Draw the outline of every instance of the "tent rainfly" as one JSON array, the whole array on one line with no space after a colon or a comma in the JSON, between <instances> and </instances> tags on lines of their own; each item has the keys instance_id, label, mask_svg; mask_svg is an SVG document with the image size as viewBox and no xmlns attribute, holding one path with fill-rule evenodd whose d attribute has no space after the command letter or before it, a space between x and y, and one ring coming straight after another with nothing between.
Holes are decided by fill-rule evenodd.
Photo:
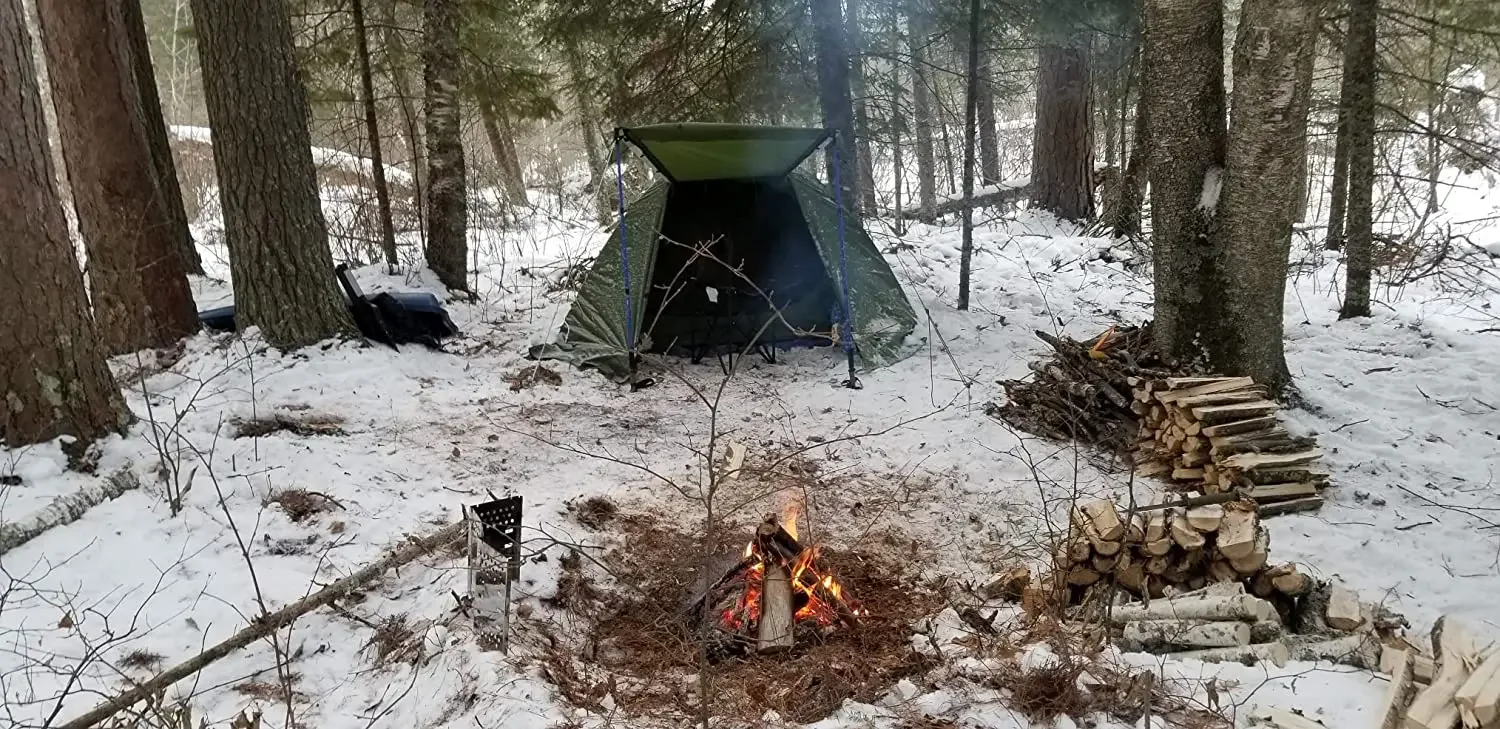
<instances>
[{"instance_id":1,"label":"tent rainfly","mask_svg":"<svg viewBox=\"0 0 1500 729\"><path fill-rule=\"evenodd\" d=\"M856 358L865 369L887 365L901 358L904 340L916 326L916 316L896 278L865 230L843 215L837 192L796 168L833 136L829 130L683 122L616 130L615 159L618 176L625 142L635 145L663 177L625 206L622 180L616 183L621 200L620 223L596 257L555 342L533 347L531 356L595 368L616 381L633 381L639 354L651 352L694 357L755 349L768 357L778 348L840 346L848 358L851 386L855 385Z\"/></svg>"}]
</instances>

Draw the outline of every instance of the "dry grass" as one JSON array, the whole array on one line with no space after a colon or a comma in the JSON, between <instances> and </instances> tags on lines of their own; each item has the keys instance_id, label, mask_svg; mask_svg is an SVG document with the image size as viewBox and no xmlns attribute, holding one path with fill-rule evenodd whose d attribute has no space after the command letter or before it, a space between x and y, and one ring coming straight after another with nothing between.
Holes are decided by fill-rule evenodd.
<instances>
[{"instance_id":1,"label":"dry grass","mask_svg":"<svg viewBox=\"0 0 1500 729\"><path fill-rule=\"evenodd\" d=\"M425 653L424 634L417 631L405 614L398 614L387 617L378 624L371 638L364 646L364 650L372 652L374 665L383 666L395 663L416 663L421 660Z\"/></svg>"},{"instance_id":2,"label":"dry grass","mask_svg":"<svg viewBox=\"0 0 1500 729\"><path fill-rule=\"evenodd\" d=\"M165 656L146 650L139 649L131 651L121 658L119 664L121 668L139 670L155 670L161 666L165 660Z\"/></svg>"},{"instance_id":3,"label":"dry grass","mask_svg":"<svg viewBox=\"0 0 1500 729\"><path fill-rule=\"evenodd\" d=\"M333 498L321 493L295 488L275 490L262 503L267 506L278 505L292 522L299 523L317 515L328 512L336 508L343 508L341 504Z\"/></svg>"},{"instance_id":4,"label":"dry grass","mask_svg":"<svg viewBox=\"0 0 1500 729\"><path fill-rule=\"evenodd\" d=\"M346 434L341 426L343 419L331 414L278 412L249 419L238 419L233 422L235 438L261 437L280 432L284 432L302 436L334 436Z\"/></svg>"},{"instance_id":5,"label":"dry grass","mask_svg":"<svg viewBox=\"0 0 1500 729\"><path fill-rule=\"evenodd\" d=\"M232 687L234 691L246 696L267 702L281 702L285 700L285 696L282 686L276 683L260 680L248 680ZM300 680L300 674L292 673L288 678L290 683L294 685ZM305 699L305 693L293 690L293 698L298 700Z\"/></svg>"},{"instance_id":6,"label":"dry grass","mask_svg":"<svg viewBox=\"0 0 1500 729\"><path fill-rule=\"evenodd\" d=\"M525 367L505 377L505 381L510 385L510 391L515 392L532 388L539 384L544 384L555 387L562 385L562 376L554 370L539 364Z\"/></svg>"},{"instance_id":7,"label":"dry grass","mask_svg":"<svg viewBox=\"0 0 1500 729\"><path fill-rule=\"evenodd\" d=\"M700 661L697 636L685 609L693 600L703 540L663 525L658 516L621 513L615 520L623 541L602 558L618 579L642 589L607 593L594 585L582 568L565 569L553 604L565 607L584 625L584 634L571 640L553 635L544 660L545 672L569 701L583 707L596 706L607 694L626 715L679 719L696 710ZM807 635L792 652L773 656L748 655L723 659L709 668L714 715L753 721L772 709L790 721L813 722L828 716L846 700L873 701L896 681L931 667L930 660L916 653L910 645L911 622L938 609L942 600L919 584L918 576L909 572L904 548L901 554L824 550L820 561L871 614L856 628L840 628L825 636ZM749 529L729 529L714 550L733 555L743 544Z\"/></svg>"},{"instance_id":8,"label":"dry grass","mask_svg":"<svg viewBox=\"0 0 1500 729\"><path fill-rule=\"evenodd\" d=\"M592 496L576 504L569 504L569 509L580 524L591 529L598 530L613 520L619 514L619 508L613 501L603 496Z\"/></svg>"}]
</instances>

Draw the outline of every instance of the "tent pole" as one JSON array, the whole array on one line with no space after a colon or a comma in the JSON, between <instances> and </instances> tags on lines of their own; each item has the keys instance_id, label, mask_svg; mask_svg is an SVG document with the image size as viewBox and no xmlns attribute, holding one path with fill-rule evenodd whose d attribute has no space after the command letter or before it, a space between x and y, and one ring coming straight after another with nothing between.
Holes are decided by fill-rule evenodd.
<instances>
[{"instance_id":1,"label":"tent pole","mask_svg":"<svg viewBox=\"0 0 1500 729\"><path fill-rule=\"evenodd\" d=\"M618 211L624 303L624 333L627 350L628 372L629 381L633 389L636 381L638 358L636 351L636 339L634 335L633 304L631 293L631 286L623 177L623 165L622 161L624 136L622 130L617 129L615 135L615 158L617 177Z\"/></svg>"},{"instance_id":2,"label":"tent pole","mask_svg":"<svg viewBox=\"0 0 1500 729\"><path fill-rule=\"evenodd\" d=\"M834 188L838 219L837 229L840 255L840 281L843 304L843 328L840 339L846 355L848 367L848 379L843 382L843 386L852 389L861 389L862 385L856 375L855 357L854 325L848 277L848 266L845 227L845 215L840 176L841 163L839 153L838 132L834 131L830 136L833 162L831 175Z\"/></svg>"}]
</instances>

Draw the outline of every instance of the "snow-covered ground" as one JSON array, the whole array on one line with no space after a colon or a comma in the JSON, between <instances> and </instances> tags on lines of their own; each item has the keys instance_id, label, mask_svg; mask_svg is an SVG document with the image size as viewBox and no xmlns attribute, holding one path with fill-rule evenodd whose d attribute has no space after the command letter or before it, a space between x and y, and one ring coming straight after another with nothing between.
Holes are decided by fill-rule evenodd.
<instances>
[{"instance_id":1,"label":"snow-covered ground","mask_svg":"<svg viewBox=\"0 0 1500 729\"><path fill-rule=\"evenodd\" d=\"M273 610L352 572L402 540L457 520L462 506L511 492L525 497L527 535L588 544L599 539L568 514L569 501L594 494L680 522L697 507L635 466L689 483L710 429L750 446L752 459L776 449L810 448L829 490L806 493L808 517L835 542L854 547L895 523L936 553L935 573L977 581L1016 552L1034 556L1074 491L1125 498L1126 480L1089 464L1073 447L1020 434L984 414L984 404L1001 396L996 380L1022 376L1041 349L1035 329L1084 336L1149 317L1150 278L1128 253L1042 217L1019 213L977 230L972 311L954 310L959 237L953 228L917 226L889 258L922 316L908 360L862 375L864 390L842 389L842 362L824 351L793 352L774 365L750 363L728 386L716 414L699 402L694 390L718 387L720 367L674 362L681 375L632 394L591 373L560 369L562 382L514 390L506 377L532 366L523 351L560 325L568 303L556 282L602 240L586 223L548 217L518 231L475 231L479 300L449 305L465 335L444 353L337 343L289 354L270 352L253 337L198 335L173 359L123 357L114 364L141 423L103 445L97 473L131 469L146 486L0 557L0 717L20 727L76 715L116 689L186 659L244 627L263 602ZM1455 297L1428 280L1390 291L1371 320L1337 321L1339 262L1313 250L1287 293L1288 358L1308 407L1288 414L1295 428L1318 434L1334 479L1321 512L1270 519L1273 560L1299 562L1319 576L1333 575L1407 616L1418 633L1446 612L1500 633L1500 331L1500 293ZM467 590L459 556L434 554L383 578L362 595L299 620L288 641L300 727L549 727L610 722L564 704L522 649L508 657L477 649L452 596ZM1329 726L1368 726L1385 686L1366 672L1296 662L1283 669L1187 663L1164 667L1174 678L1220 677L1224 705L1270 704L1325 715ZM220 661L172 690L217 727L248 706L267 711L267 726L283 727L273 647L261 641ZM897 726L896 714L915 710L979 727L1027 727L998 691L956 681L942 687L901 688L889 706L850 704L816 727ZM69 471L59 445L0 451L0 475L19 477L0 497L0 520L13 521L98 478ZM427 644L429 658L416 664L376 660L370 625L404 615ZM337 420L337 434L236 437L237 422L278 413ZM560 575L557 555L525 565L521 604L544 616ZM288 488L326 496L328 510L296 521L271 499ZM364 289L435 287L422 272L392 277L371 266L358 272ZM226 284L204 280L194 286L204 307L228 300ZM890 509L850 513L851 492L885 500ZM182 513L172 516L163 496L171 486L190 486Z\"/></svg>"}]
</instances>

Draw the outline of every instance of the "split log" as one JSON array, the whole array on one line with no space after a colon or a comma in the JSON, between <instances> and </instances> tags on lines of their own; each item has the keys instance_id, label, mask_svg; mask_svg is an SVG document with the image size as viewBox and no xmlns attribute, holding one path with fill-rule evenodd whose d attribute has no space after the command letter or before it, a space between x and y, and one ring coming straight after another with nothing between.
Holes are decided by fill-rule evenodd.
<instances>
[{"instance_id":1,"label":"split log","mask_svg":"<svg viewBox=\"0 0 1500 729\"><path fill-rule=\"evenodd\" d=\"M1454 702L1459 709L1461 719L1466 729L1475 729L1479 727L1490 726L1500 719L1500 652L1495 652L1477 668L1473 672L1455 694Z\"/></svg>"},{"instance_id":2,"label":"split log","mask_svg":"<svg viewBox=\"0 0 1500 729\"><path fill-rule=\"evenodd\" d=\"M1081 587L1091 585L1098 581L1101 577L1100 573L1087 567L1078 567L1069 571L1067 575L1067 583L1073 585Z\"/></svg>"},{"instance_id":3,"label":"split log","mask_svg":"<svg viewBox=\"0 0 1500 729\"><path fill-rule=\"evenodd\" d=\"M1318 495L1318 488L1316 484L1311 482L1296 482L1289 483L1254 486L1245 490L1244 494L1260 504L1314 496Z\"/></svg>"},{"instance_id":4,"label":"split log","mask_svg":"<svg viewBox=\"0 0 1500 729\"><path fill-rule=\"evenodd\" d=\"M1075 510L1074 517L1085 530L1091 530L1100 540L1113 541L1121 539L1125 532L1125 526L1121 520L1112 501L1105 499L1098 499L1080 504Z\"/></svg>"},{"instance_id":5,"label":"split log","mask_svg":"<svg viewBox=\"0 0 1500 729\"><path fill-rule=\"evenodd\" d=\"M1328 605L1325 613L1327 624L1334 629L1348 631L1357 629L1364 621L1360 603L1356 593L1340 583L1335 583L1331 587Z\"/></svg>"},{"instance_id":6,"label":"split log","mask_svg":"<svg viewBox=\"0 0 1500 729\"><path fill-rule=\"evenodd\" d=\"M1216 549L1228 559L1240 559L1250 556L1255 550L1259 530L1258 519L1253 506L1240 505L1240 508L1227 508L1217 534Z\"/></svg>"},{"instance_id":7,"label":"split log","mask_svg":"<svg viewBox=\"0 0 1500 729\"><path fill-rule=\"evenodd\" d=\"M757 626L757 652L768 653L789 650L794 646L794 615L790 575L786 567L778 562L766 560L764 576L760 598L760 611Z\"/></svg>"},{"instance_id":8,"label":"split log","mask_svg":"<svg viewBox=\"0 0 1500 729\"><path fill-rule=\"evenodd\" d=\"M1267 518L1283 514L1315 510L1319 509L1324 502L1323 498L1315 496L1267 504L1260 506L1259 511L1262 516Z\"/></svg>"},{"instance_id":9,"label":"split log","mask_svg":"<svg viewBox=\"0 0 1500 729\"><path fill-rule=\"evenodd\" d=\"M1231 377L1229 378L1199 378L1207 381L1201 382L1195 385L1186 385L1181 382L1182 378L1168 378L1167 384L1170 390L1156 394L1157 400L1164 403L1171 403L1185 399L1253 387L1255 383L1252 377Z\"/></svg>"},{"instance_id":10,"label":"split log","mask_svg":"<svg viewBox=\"0 0 1500 729\"><path fill-rule=\"evenodd\" d=\"M14 522L0 523L0 556L53 528L75 522L91 509L107 501L115 499L127 492L138 489L141 485L134 473L127 468L123 468L72 493L56 497L44 507Z\"/></svg>"},{"instance_id":11,"label":"split log","mask_svg":"<svg viewBox=\"0 0 1500 729\"><path fill-rule=\"evenodd\" d=\"M1476 659L1477 649L1473 637L1460 623L1443 616L1436 621L1432 635L1437 673L1429 686L1418 692L1406 714L1404 729L1449 729L1459 723L1461 717L1454 697L1469 676L1470 667Z\"/></svg>"},{"instance_id":12,"label":"split log","mask_svg":"<svg viewBox=\"0 0 1500 729\"><path fill-rule=\"evenodd\" d=\"M1218 529L1225 514L1223 506L1215 504L1191 508L1186 511L1186 520L1191 527L1200 532L1212 532Z\"/></svg>"},{"instance_id":13,"label":"split log","mask_svg":"<svg viewBox=\"0 0 1500 729\"><path fill-rule=\"evenodd\" d=\"M1405 715L1416 689L1413 673L1413 653L1409 650L1395 650L1389 662L1393 664L1390 670L1391 677L1375 729L1400 729ZM1382 663L1388 662L1383 656Z\"/></svg>"},{"instance_id":14,"label":"split log","mask_svg":"<svg viewBox=\"0 0 1500 729\"><path fill-rule=\"evenodd\" d=\"M1290 659L1290 652L1287 645L1279 641L1274 642L1222 648L1217 648L1167 654L1168 657L1180 660L1192 659L1208 663L1233 662L1251 665L1260 661L1268 661L1279 667L1285 665Z\"/></svg>"},{"instance_id":15,"label":"split log","mask_svg":"<svg viewBox=\"0 0 1500 729\"><path fill-rule=\"evenodd\" d=\"M1281 468L1311 463L1321 458L1321 449L1313 448L1307 450L1293 453L1275 454L1244 453L1231 456L1222 461L1221 466L1240 469L1246 471L1264 467Z\"/></svg>"},{"instance_id":16,"label":"split log","mask_svg":"<svg viewBox=\"0 0 1500 729\"><path fill-rule=\"evenodd\" d=\"M1402 657L1398 654L1405 652L1411 659L1412 663L1412 673L1414 681L1422 683L1430 683L1435 672L1433 659L1429 656L1425 655L1416 647L1403 639L1400 646L1387 645L1383 647L1380 662L1380 671L1390 674L1394 674Z\"/></svg>"},{"instance_id":17,"label":"split log","mask_svg":"<svg viewBox=\"0 0 1500 729\"><path fill-rule=\"evenodd\" d=\"M1110 616L1112 622L1124 624L1131 621L1173 619L1200 620L1238 620L1250 622L1279 619L1273 605L1265 600L1247 595L1238 595L1227 597L1182 597L1152 601L1149 605L1139 604L1120 606L1113 609Z\"/></svg>"},{"instance_id":18,"label":"split log","mask_svg":"<svg viewBox=\"0 0 1500 729\"><path fill-rule=\"evenodd\" d=\"M62 725L58 729L90 729L117 713L143 700L161 693L177 682L198 673L205 667L239 649L263 639L309 612L348 595L391 569L399 567L450 543L467 533L467 523L462 521L442 528L425 537L413 538L385 557L364 567L352 574L275 612L258 617L249 626L195 657L105 701L86 713Z\"/></svg>"},{"instance_id":19,"label":"split log","mask_svg":"<svg viewBox=\"0 0 1500 729\"><path fill-rule=\"evenodd\" d=\"M1196 620L1147 620L1126 622L1123 629L1122 646L1125 650L1144 651L1157 653L1179 648L1210 648L1248 645L1250 641L1250 626L1242 621L1223 622Z\"/></svg>"},{"instance_id":20,"label":"split log","mask_svg":"<svg viewBox=\"0 0 1500 729\"><path fill-rule=\"evenodd\" d=\"M1278 403L1268 400L1260 400L1253 402L1214 406L1205 406L1193 408L1190 412L1197 420L1206 424L1232 421L1265 416L1276 412L1281 409Z\"/></svg>"},{"instance_id":21,"label":"split log","mask_svg":"<svg viewBox=\"0 0 1500 729\"><path fill-rule=\"evenodd\" d=\"M1190 550L1202 549L1205 545L1205 538L1203 534L1192 528L1186 516L1179 514L1174 514L1170 523L1171 532L1173 541L1185 549Z\"/></svg>"},{"instance_id":22,"label":"split log","mask_svg":"<svg viewBox=\"0 0 1500 729\"><path fill-rule=\"evenodd\" d=\"M1268 578L1275 591L1291 596L1298 596L1305 592L1310 586L1310 579L1305 575L1297 571L1295 565L1287 564L1268 571Z\"/></svg>"},{"instance_id":23,"label":"split log","mask_svg":"<svg viewBox=\"0 0 1500 729\"><path fill-rule=\"evenodd\" d=\"M1279 419L1274 415L1268 415L1242 420L1233 421L1207 426L1202 426L1201 434L1211 438L1253 432L1275 426Z\"/></svg>"},{"instance_id":24,"label":"split log","mask_svg":"<svg viewBox=\"0 0 1500 729\"><path fill-rule=\"evenodd\" d=\"M1250 554L1244 557L1230 559L1229 562L1233 569L1241 576L1252 576L1266 566L1269 554L1269 532L1262 526L1258 532Z\"/></svg>"}]
</instances>

